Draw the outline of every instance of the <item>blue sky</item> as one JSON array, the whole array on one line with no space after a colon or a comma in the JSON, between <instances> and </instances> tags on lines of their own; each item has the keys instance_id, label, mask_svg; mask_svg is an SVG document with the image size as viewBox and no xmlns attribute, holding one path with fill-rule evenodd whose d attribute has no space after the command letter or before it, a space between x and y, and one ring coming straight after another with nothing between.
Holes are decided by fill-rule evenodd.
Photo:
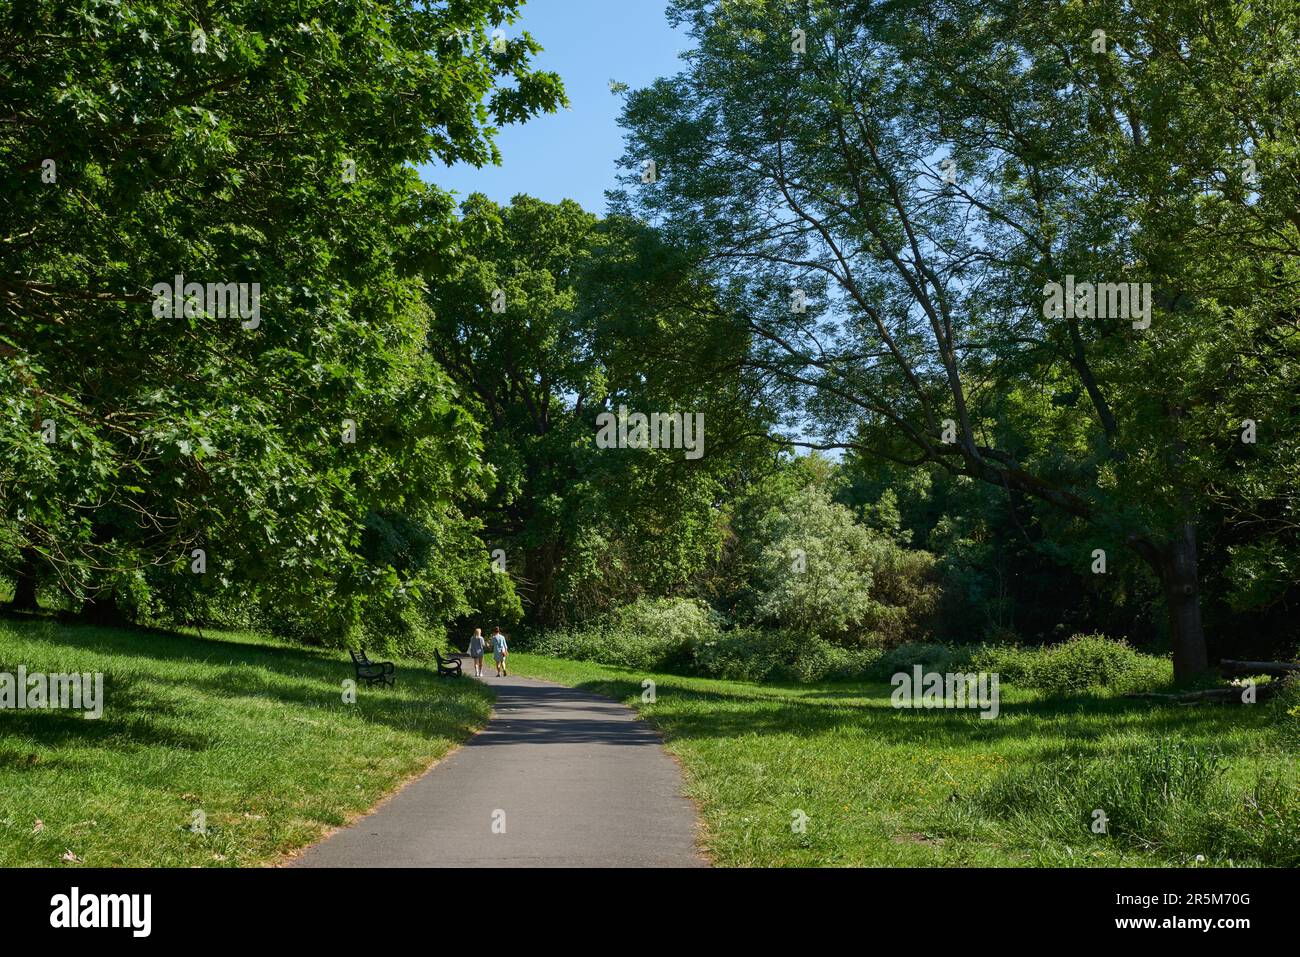
<instances>
[{"instance_id":1,"label":"blue sky","mask_svg":"<svg viewBox=\"0 0 1300 957\"><path fill-rule=\"evenodd\" d=\"M496 137L503 165L478 169L463 163L449 168L437 163L420 168L422 178L465 197L478 190L501 204L517 194L522 192L552 203L570 197L595 214L605 213L604 190L615 187L615 161L623 152L623 132L616 122L624 100L608 89L611 78L638 88L680 69L677 53L690 45L689 37L667 25L665 0L527 0L516 23L502 27L509 37L527 30L545 49L534 61L537 68L555 71L563 80L572 106L521 125L503 128Z\"/></svg>"}]
</instances>

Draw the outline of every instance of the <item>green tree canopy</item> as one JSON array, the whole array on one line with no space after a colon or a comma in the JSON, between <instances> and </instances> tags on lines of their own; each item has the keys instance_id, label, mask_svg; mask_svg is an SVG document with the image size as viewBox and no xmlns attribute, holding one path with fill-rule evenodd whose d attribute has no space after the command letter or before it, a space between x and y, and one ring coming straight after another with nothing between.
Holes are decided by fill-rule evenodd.
<instances>
[{"instance_id":1,"label":"green tree canopy","mask_svg":"<svg viewBox=\"0 0 1300 957\"><path fill-rule=\"evenodd\" d=\"M483 514L490 548L503 550L506 570L517 578L534 622L549 623L592 615L644 594L657 595L685 586L716 555L720 542L719 510L724 487L753 448L732 436L734 426L749 419L749 405L738 392L738 376L693 378L662 358L676 348L685 308L668 298L641 295L655 237L642 226L622 220L601 222L569 200L554 206L522 195L503 208L476 194L463 205L464 253L453 276L431 285L429 300L435 316L428 347L462 389L485 428L485 454L500 480ZM682 449L599 448L597 418L620 410L704 416L703 455L689 458ZM673 277L673 290L691 289L689 276ZM701 284L692 293L705 297L709 290Z\"/></svg>"},{"instance_id":2,"label":"green tree canopy","mask_svg":"<svg viewBox=\"0 0 1300 957\"><path fill-rule=\"evenodd\" d=\"M170 0L48 2L24 0L0 6L0 167L6 201L0 211L0 545L22 583L37 577L78 598L130 597L151 574L189 591L257 588L286 607L310 610L320 628L337 634L356 626L362 596L376 598L414 584L364 540L380 512L395 513L460 541L473 531L457 505L491 482L478 454L478 430L449 381L424 351L429 315L422 298L423 275L445 271L455 255L452 200L417 179L415 163L495 160L494 129L564 102L558 78L528 65L539 46L525 34L492 47L488 31L516 14L515 0L464 0L450 5L356 0L310 8L245 0L198 8ZM175 311L157 284L237 284L250 308L236 315L205 297ZM182 578L201 560L207 575Z\"/></svg>"},{"instance_id":3,"label":"green tree canopy","mask_svg":"<svg viewBox=\"0 0 1300 957\"><path fill-rule=\"evenodd\" d=\"M675 0L670 11L698 43L681 73L628 96L627 189L618 208L661 223L676 245L691 251L721 291L702 329L724 325L753 345L744 362L775 406L793 409L787 440L820 448L841 448L912 466L930 463L1036 500L1057 521L1086 529L1094 549L1131 549L1162 581L1176 669L1184 677L1206 668L1197 542L1200 517L1217 495L1240 499L1251 488L1231 473L1255 475L1281 528L1294 513L1294 495L1286 492L1295 437L1271 432L1262 451L1241 448L1239 424L1247 407L1273 422L1294 416L1295 322L1296 42L1300 16L1292 3L1263 2L1246 14L1231 3L1151 2L1112 4L813 2ZM1116 283L1108 309L1051 308L1049 283L1071 286ZM1248 190L1236 173L1248 157L1259 176ZM1269 371L1256 385L1242 386L1242 366ZM1119 287L1134 296L1120 313Z\"/></svg>"}]
</instances>

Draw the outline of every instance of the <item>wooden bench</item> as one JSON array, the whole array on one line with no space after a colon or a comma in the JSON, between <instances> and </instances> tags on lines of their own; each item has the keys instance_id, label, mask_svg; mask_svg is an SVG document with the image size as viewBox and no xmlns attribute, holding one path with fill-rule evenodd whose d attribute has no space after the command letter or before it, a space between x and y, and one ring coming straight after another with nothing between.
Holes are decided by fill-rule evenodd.
<instances>
[{"instance_id":1,"label":"wooden bench","mask_svg":"<svg viewBox=\"0 0 1300 957\"><path fill-rule=\"evenodd\" d=\"M437 674L440 676L454 676L458 677L462 675L462 661L458 658L444 659L435 647L434 651L437 664Z\"/></svg>"},{"instance_id":2,"label":"wooden bench","mask_svg":"<svg viewBox=\"0 0 1300 957\"><path fill-rule=\"evenodd\" d=\"M349 650L355 669L357 681L365 681L369 686L378 683L390 686L395 685L395 665L391 662L379 662L371 661L367 656L363 646L359 651Z\"/></svg>"}]
</instances>

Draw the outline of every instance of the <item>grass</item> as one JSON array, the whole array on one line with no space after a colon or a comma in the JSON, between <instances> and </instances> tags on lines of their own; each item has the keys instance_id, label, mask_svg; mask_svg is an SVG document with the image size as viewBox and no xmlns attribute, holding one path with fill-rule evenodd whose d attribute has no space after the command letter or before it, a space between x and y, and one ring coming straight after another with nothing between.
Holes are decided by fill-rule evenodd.
<instances>
[{"instance_id":1,"label":"grass","mask_svg":"<svg viewBox=\"0 0 1300 957\"><path fill-rule=\"evenodd\" d=\"M1002 685L1000 718L982 721L975 712L895 710L889 684L771 685L682 677L512 653L510 669L627 701L661 729L686 770L689 792L701 807L712 860L728 866L1088 866L1267 864L1300 866L1300 783L1294 758L1300 738L1300 711L1293 700L1248 707L1158 705L1105 693L1046 694ZM0 711L0 866L246 866L272 863L354 817L472 733L490 714L491 692L474 682L441 681L422 663L401 662L397 689L360 690L355 705L342 702L341 681L352 673L340 655L235 633L198 635L72 625L34 619L0 621L0 672L103 672L107 702L99 721L57 710ZM1108 834L1094 834L1089 824L1099 808L1108 815ZM654 703L641 701L646 677L656 682ZM808 816L803 834L791 827L797 811ZM204 813L204 833L192 830L196 810Z\"/></svg>"},{"instance_id":2,"label":"grass","mask_svg":"<svg viewBox=\"0 0 1300 957\"><path fill-rule=\"evenodd\" d=\"M895 710L889 684L763 685L639 672L606 665L511 654L512 671L608 695L635 707L660 729L688 775L688 791L702 809L712 860L723 866L1115 866L1300 864L1300 783L1294 758L1300 738L1300 711L1280 702L1249 707L1156 705L1107 693L1051 695L1002 685L1000 718L988 721L969 711ZM1095 809L1108 815L1108 834L1092 833ZM645 678L655 680L656 702L642 702ZM798 810L808 815L804 834L791 827Z\"/></svg>"},{"instance_id":3,"label":"grass","mask_svg":"<svg viewBox=\"0 0 1300 957\"><path fill-rule=\"evenodd\" d=\"M0 866L245 866L265 864L306 845L370 807L408 777L425 769L485 722L491 710L491 693L473 681L441 681L423 664L399 661L396 688L358 690L355 704L344 704L341 682L353 674L344 654L283 644L261 635L225 633L198 635L60 624L46 619L0 620L0 672L103 672L106 704L102 718L88 721L79 713L54 710L0 710ZM202 811L205 834L192 830Z\"/></svg>"}]
</instances>

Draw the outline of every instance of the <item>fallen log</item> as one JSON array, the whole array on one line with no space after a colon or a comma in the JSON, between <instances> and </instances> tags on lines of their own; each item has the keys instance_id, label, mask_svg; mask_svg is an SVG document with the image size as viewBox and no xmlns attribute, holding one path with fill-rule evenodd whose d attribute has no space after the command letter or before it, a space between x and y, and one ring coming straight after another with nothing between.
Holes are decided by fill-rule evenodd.
<instances>
[{"instance_id":1,"label":"fallen log","mask_svg":"<svg viewBox=\"0 0 1300 957\"><path fill-rule=\"evenodd\" d=\"M1220 663L1221 674L1226 677L1238 677L1256 675L1269 675L1275 677L1284 677L1290 674L1300 673L1300 663L1285 662L1249 661L1222 659Z\"/></svg>"},{"instance_id":2,"label":"fallen log","mask_svg":"<svg viewBox=\"0 0 1300 957\"><path fill-rule=\"evenodd\" d=\"M1246 703L1243 699L1244 686L1208 689L1178 693L1158 693L1150 692L1125 694L1124 698L1156 700L1180 704L1197 704L1205 702ZM1277 681L1263 684L1257 684L1254 689L1255 701L1262 702L1275 695L1282 683Z\"/></svg>"}]
</instances>

